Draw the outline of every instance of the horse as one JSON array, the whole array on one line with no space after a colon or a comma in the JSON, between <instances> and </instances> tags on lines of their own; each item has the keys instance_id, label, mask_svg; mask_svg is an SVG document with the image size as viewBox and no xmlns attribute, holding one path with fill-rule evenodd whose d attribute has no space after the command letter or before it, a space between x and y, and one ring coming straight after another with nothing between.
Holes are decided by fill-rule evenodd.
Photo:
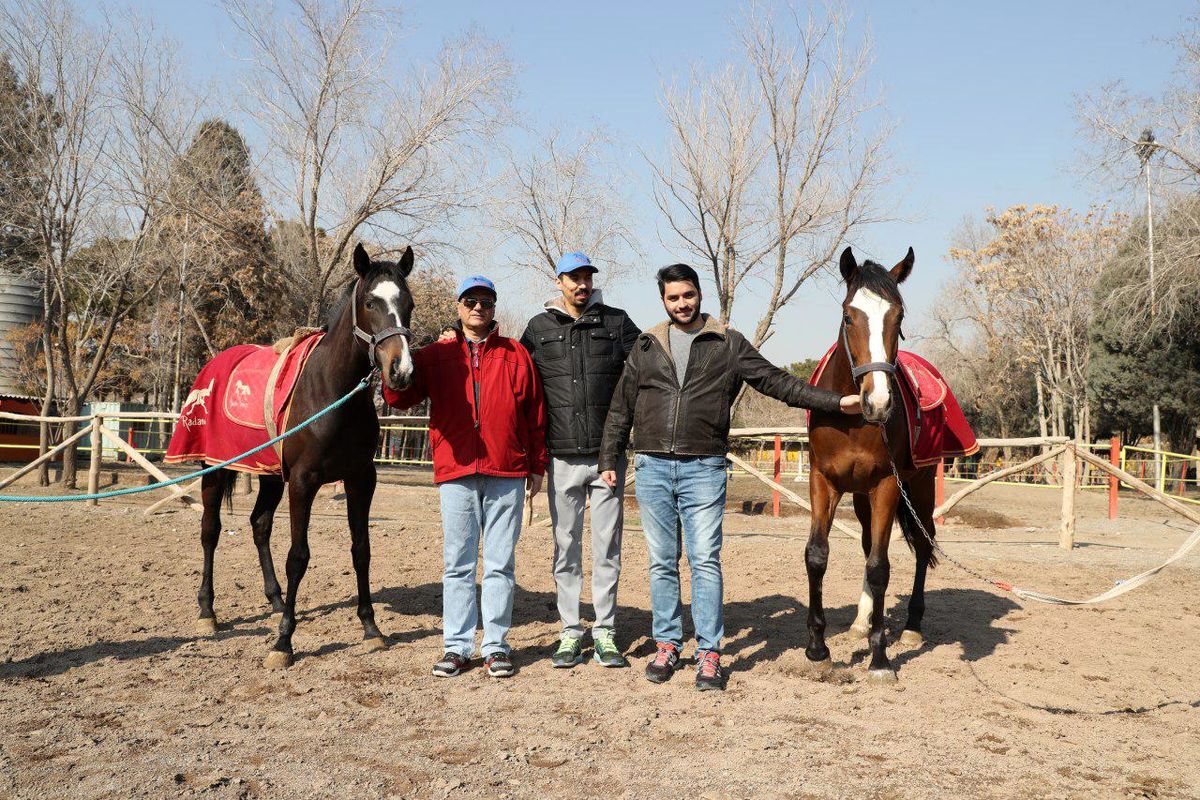
<instances>
[{"instance_id":1,"label":"horse","mask_svg":"<svg viewBox=\"0 0 1200 800\"><path fill-rule=\"evenodd\" d=\"M813 411L810 423L812 523L805 553L809 590L807 659L823 671L832 665L824 637L826 624L821 587L829 555L828 537L837 505L845 493L852 493L854 510L862 529L862 547L866 560L863 589L852 634L867 637L870 650L868 680L879 684L897 681L887 654L883 620L890 568L888 551L893 523L898 518L903 536L916 555L916 571L900 643L920 647L926 571L936 564L933 544L936 466L913 468L909 453L909 433L902 400L896 396L895 375L904 304L898 286L910 275L915 259L911 246L904 258L889 270L869 260L859 264L848 246L841 254L839 267L846 289L838 341L816 385L844 394L861 395L862 417Z\"/></svg>"},{"instance_id":2,"label":"horse","mask_svg":"<svg viewBox=\"0 0 1200 800\"><path fill-rule=\"evenodd\" d=\"M308 529L312 504L321 486L338 480L344 483L353 562L357 584L357 612L369 649L384 649L388 644L375 622L369 583L370 549L368 519L377 478L373 459L378 446L379 422L369 392L361 391L340 407L282 441L282 475L262 475L250 520L264 581L264 591L274 614L281 614L277 639L264 664L270 669L282 669L292 665L296 599L309 563ZM353 252L352 261L357 277L331 315L327 333L311 353L296 384L289 412L290 421L303 421L345 395L377 367L388 387L400 390L410 386L413 376L410 323L414 304L407 282L415 260L410 246L398 262L372 261L360 243ZM211 634L217 631L213 602L213 561L221 530L220 506L232 496L236 473L224 468L203 477L201 487L203 511L200 528L204 562L198 598L199 608L198 633ZM284 601L269 548L274 516L287 483L292 537L286 563L287 593Z\"/></svg>"}]
</instances>

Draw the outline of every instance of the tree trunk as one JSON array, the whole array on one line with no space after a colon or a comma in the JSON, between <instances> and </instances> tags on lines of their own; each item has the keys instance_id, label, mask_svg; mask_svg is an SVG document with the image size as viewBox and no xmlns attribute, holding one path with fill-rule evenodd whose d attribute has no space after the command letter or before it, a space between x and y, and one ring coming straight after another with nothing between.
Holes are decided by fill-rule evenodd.
<instances>
[{"instance_id":1,"label":"tree trunk","mask_svg":"<svg viewBox=\"0 0 1200 800\"><path fill-rule=\"evenodd\" d=\"M54 309L52 297L53 286L48 273L51 267L47 267L42 286L43 298L43 321L42 344L46 373L46 388L41 407L41 417L49 416L53 408L53 400L56 387L55 377L54 354L51 329ZM49 449L51 436L49 423L42 421L39 425L39 456L45 455ZM38 468L38 485L43 486L50 486L50 461L48 460Z\"/></svg>"},{"instance_id":2,"label":"tree trunk","mask_svg":"<svg viewBox=\"0 0 1200 800\"><path fill-rule=\"evenodd\" d=\"M67 488L76 489L77 485L76 479L77 473L77 443L72 443L63 451L63 485ZM77 396L73 395L68 398L65 412L63 416L72 417L80 415L82 400ZM69 437L76 432L78 423L71 421L63 424L63 438Z\"/></svg>"}]
</instances>

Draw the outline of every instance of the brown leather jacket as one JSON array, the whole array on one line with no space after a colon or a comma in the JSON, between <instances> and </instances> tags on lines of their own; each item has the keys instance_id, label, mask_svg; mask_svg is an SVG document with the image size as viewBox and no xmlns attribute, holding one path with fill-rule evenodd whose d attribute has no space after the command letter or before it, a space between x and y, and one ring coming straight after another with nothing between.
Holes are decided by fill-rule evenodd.
<instances>
[{"instance_id":1,"label":"brown leather jacket","mask_svg":"<svg viewBox=\"0 0 1200 800\"><path fill-rule=\"evenodd\" d=\"M839 411L840 395L808 384L768 362L739 332L704 314L705 324L693 341L683 384L678 381L668 341L668 321L643 332L635 342L618 382L605 424L598 466L599 470L615 469L629 444L629 435L633 429L633 451L668 456L723 456L727 453L731 406L743 382L762 393L794 406L831 412Z\"/></svg>"}]
</instances>

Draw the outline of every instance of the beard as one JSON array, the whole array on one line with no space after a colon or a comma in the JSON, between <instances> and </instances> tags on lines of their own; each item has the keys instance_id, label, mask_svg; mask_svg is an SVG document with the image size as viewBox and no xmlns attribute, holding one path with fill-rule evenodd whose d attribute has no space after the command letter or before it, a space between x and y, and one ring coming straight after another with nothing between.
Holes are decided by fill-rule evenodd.
<instances>
[{"instance_id":1,"label":"beard","mask_svg":"<svg viewBox=\"0 0 1200 800\"><path fill-rule=\"evenodd\" d=\"M696 306L682 313L671 311L667 312L672 321L680 325L688 325L694 322L699 313L699 307Z\"/></svg>"}]
</instances>

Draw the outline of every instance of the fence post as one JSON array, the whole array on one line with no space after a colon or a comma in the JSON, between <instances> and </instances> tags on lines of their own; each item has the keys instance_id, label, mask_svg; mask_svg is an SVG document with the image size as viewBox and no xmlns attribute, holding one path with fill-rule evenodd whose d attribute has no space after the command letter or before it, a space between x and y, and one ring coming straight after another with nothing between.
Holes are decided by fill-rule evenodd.
<instances>
[{"instance_id":1,"label":"fence post","mask_svg":"<svg viewBox=\"0 0 1200 800\"><path fill-rule=\"evenodd\" d=\"M103 423L103 416L97 415L92 418L90 437L90 460L88 478L88 494L97 494L99 487L99 477L101 468L102 448L100 429ZM88 504L94 506L98 505L98 499L88 500Z\"/></svg>"},{"instance_id":2,"label":"fence post","mask_svg":"<svg viewBox=\"0 0 1200 800\"><path fill-rule=\"evenodd\" d=\"M131 448L136 448L134 434L135 421L131 420L129 424L128 433L128 443ZM126 453L125 458L125 462L130 464L131 459Z\"/></svg>"},{"instance_id":3,"label":"fence post","mask_svg":"<svg viewBox=\"0 0 1200 800\"><path fill-rule=\"evenodd\" d=\"M1118 508L1118 497L1119 481L1115 476L1109 475L1108 500L1108 519L1113 520L1117 518ZM1120 467L1120 441L1118 436L1113 436L1110 440L1110 463L1115 467Z\"/></svg>"},{"instance_id":4,"label":"fence post","mask_svg":"<svg viewBox=\"0 0 1200 800\"><path fill-rule=\"evenodd\" d=\"M774 463L773 478L776 483L780 482L781 474L781 435L776 434L774 438ZM780 517L780 494L777 489L773 489L772 496L772 508L774 517Z\"/></svg>"},{"instance_id":5,"label":"fence post","mask_svg":"<svg viewBox=\"0 0 1200 800\"><path fill-rule=\"evenodd\" d=\"M1075 514L1074 507L1076 483L1076 455L1074 443L1068 443L1061 457L1062 492L1062 504L1060 537L1059 544L1062 549L1071 550L1073 546L1075 527Z\"/></svg>"},{"instance_id":6,"label":"fence post","mask_svg":"<svg viewBox=\"0 0 1200 800\"><path fill-rule=\"evenodd\" d=\"M941 507L945 502L945 471L944 460L939 460L937 464L936 475L936 484L935 507ZM935 520L938 525L944 524L945 520L944 515L939 517Z\"/></svg>"},{"instance_id":7,"label":"fence post","mask_svg":"<svg viewBox=\"0 0 1200 800\"><path fill-rule=\"evenodd\" d=\"M252 481L250 473L242 472L240 475L240 481L242 493L247 495L251 494L253 490Z\"/></svg>"}]
</instances>

